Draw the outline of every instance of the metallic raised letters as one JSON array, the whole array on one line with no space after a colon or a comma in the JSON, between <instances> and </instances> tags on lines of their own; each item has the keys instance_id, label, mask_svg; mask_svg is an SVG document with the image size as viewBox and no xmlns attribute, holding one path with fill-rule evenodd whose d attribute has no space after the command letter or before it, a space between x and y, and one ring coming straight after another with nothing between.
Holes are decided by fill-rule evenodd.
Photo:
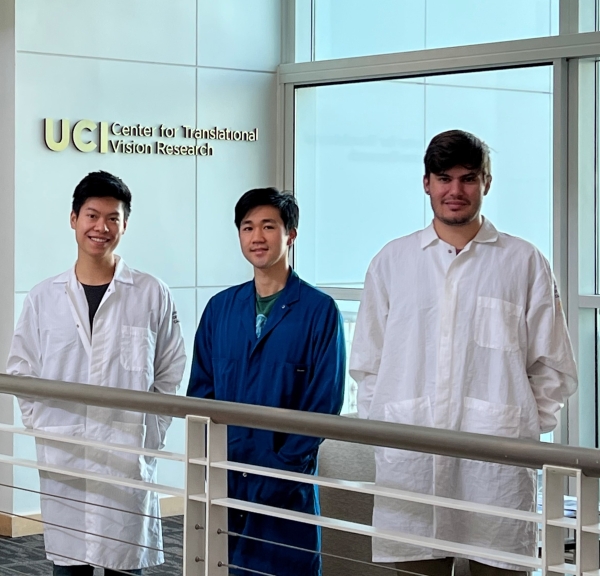
<instances>
[{"instance_id":1,"label":"metallic raised letters","mask_svg":"<svg viewBox=\"0 0 600 576\"><path fill-rule=\"evenodd\" d=\"M108 124L105 122L99 122L100 129L97 143L91 140L84 140L83 132L93 132L98 128L98 124L90 120L84 119L79 121L74 125L72 133L72 140L75 147L82 152L90 152L98 148L100 153L106 153L108 150ZM44 125L45 144L50 150L58 152L62 151L68 146L69 140L69 131L70 123L68 119L61 119L61 139L57 143L54 137L54 121L49 118L44 118Z\"/></svg>"},{"instance_id":2,"label":"metallic raised letters","mask_svg":"<svg viewBox=\"0 0 600 576\"><path fill-rule=\"evenodd\" d=\"M69 134L70 122L66 119L61 120L61 138L59 142L56 142L54 135L54 121L49 118L44 118L44 133L45 143L48 148L53 151L59 152L63 150L68 146L69 140Z\"/></svg>"}]
</instances>

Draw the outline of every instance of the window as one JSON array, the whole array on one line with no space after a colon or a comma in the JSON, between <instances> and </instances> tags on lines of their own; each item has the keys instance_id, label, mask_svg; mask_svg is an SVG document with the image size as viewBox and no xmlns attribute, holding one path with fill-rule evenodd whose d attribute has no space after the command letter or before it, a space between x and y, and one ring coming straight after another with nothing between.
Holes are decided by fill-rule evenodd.
<instances>
[{"instance_id":1,"label":"window","mask_svg":"<svg viewBox=\"0 0 600 576\"><path fill-rule=\"evenodd\" d=\"M600 120L600 9L600 0L492 0L483 3L478 0L295 0L295 60L279 68L284 122L281 175L286 188L294 188L302 208L302 225L295 249L295 266L305 278L336 297L347 320L352 323L351 303L359 300L366 270L371 258L390 240L426 226L432 217L422 190L422 155L432 135L450 128L464 128L483 138L491 146L493 183L483 211L499 229L532 241L549 258L557 278L580 371L579 390L563 412L553 439L577 445L600 446L600 196Z\"/></svg>"},{"instance_id":2,"label":"window","mask_svg":"<svg viewBox=\"0 0 600 576\"><path fill-rule=\"evenodd\" d=\"M297 62L324 60L391 53L547 36L558 34L559 0L451 0L312 0L297 0L296 5Z\"/></svg>"},{"instance_id":3,"label":"window","mask_svg":"<svg viewBox=\"0 0 600 576\"><path fill-rule=\"evenodd\" d=\"M369 262L388 241L427 226L432 216L422 185L424 151L431 137L446 129L459 128L471 131L486 141L492 149L492 188L484 204L484 212L499 229L529 239L551 259L552 243L552 99L551 67L533 68L303 88L296 90L296 154L295 189L303 214L302 228L295 254L297 270L309 281L321 287L361 288Z\"/></svg>"},{"instance_id":4,"label":"window","mask_svg":"<svg viewBox=\"0 0 600 576\"><path fill-rule=\"evenodd\" d=\"M302 226L295 250L295 266L301 276L317 286L328 289L361 289L370 259L389 241L427 226L431 220L432 213L422 187L424 150L432 136L444 130L458 128L473 132L486 141L492 149L492 188L484 203L484 214L501 230L531 240L550 260L552 249L552 71L548 65L542 67L301 88L296 91L295 191L302 210ZM344 316L348 356L350 352L358 301L337 301ZM356 385L348 374L344 411L356 411Z\"/></svg>"}]
</instances>

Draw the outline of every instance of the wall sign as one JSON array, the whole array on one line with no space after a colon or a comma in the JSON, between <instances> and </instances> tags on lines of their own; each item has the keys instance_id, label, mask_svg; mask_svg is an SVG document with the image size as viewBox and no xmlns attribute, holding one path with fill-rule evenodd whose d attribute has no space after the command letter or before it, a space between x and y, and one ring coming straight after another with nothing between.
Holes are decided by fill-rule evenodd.
<instances>
[{"instance_id":1,"label":"wall sign","mask_svg":"<svg viewBox=\"0 0 600 576\"><path fill-rule=\"evenodd\" d=\"M214 148L209 141L254 142L258 140L258 129L242 130L215 127L209 128L197 128L185 125L174 127L162 125L154 126L138 124L133 125L116 122L96 122L85 119L77 121L71 129L71 122L67 119L58 120L59 129L55 131L56 120L46 117L43 121L44 129L44 142L48 149L55 152L60 152L66 149L70 143L80 152L89 152L150 155L155 154L173 156L214 156ZM189 143L171 144L170 140L176 137L188 139ZM199 139L207 142L198 143Z\"/></svg>"}]
</instances>

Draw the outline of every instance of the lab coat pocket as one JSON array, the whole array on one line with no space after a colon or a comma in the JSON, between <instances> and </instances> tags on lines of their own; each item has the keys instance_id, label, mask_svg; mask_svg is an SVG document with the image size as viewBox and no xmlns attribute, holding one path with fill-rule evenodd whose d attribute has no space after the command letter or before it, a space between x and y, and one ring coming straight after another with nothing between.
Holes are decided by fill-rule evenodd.
<instances>
[{"instance_id":1,"label":"lab coat pocket","mask_svg":"<svg viewBox=\"0 0 600 576\"><path fill-rule=\"evenodd\" d=\"M125 477L138 480L143 479L145 470L144 457L139 454L120 451L116 448L110 447L107 459L107 463L108 473L114 476ZM139 424L114 421L110 424L111 428L109 438L110 444L116 444L125 445L129 447L143 449L145 445L146 427L144 424Z\"/></svg>"},{"instance_id":2,"label":"lab coat pocket","mask_svg":"<svg viewBox=\"0 0 600 576\"><path fill-rule=\"evenodd\" d=\"M519 350L519 325L523 311L523 307L507 301L496 298L479 296L477 302L477 307L475 321L475 342L482 347L502 350L510 352Z\"/></svg>"},{"instance_id":3,"label":"lab coat pocket","mask_svg":"<svg viewBox=\"0 0 600 576\"><path fill-rule=\"evenodd\" d=\"M155 334L147 328L122 325L121 330L121 345L120 358L121 364L125 370L138 372L147 369L152 370L154 359L154 346L156 339Z\"/></svg>"},{"instance_id":4,"label":"lab coat pocket","mask_svg":"<svg viewBox=\"0 0 600 576\"><path fill-rule=\"evenodd\" d=\"M419 452L387 448L377 448L376 452L377 474L378 483L421 492L430 488L433 477L433 456ZM428 396L385 404L385 421L403 424L431 427L433 420L430 400Z\"/></svg>"},{"instance_id":5,"label":"lab coat pocket","mask_svg":"<svg viewBox=\"0 0 600 576\"><path fill-rule=\"evenodd\" d=\"M38 459L41 463L66 469L85 469L86 465L86 450L85 446L57 440L41 439L37 439L37 449ZM38 428L40 431L59 436L64 436L67 440L76 437L82 437L84 434L84 427L81 423L75 425L47 426ZM49 477L55 476L55 473L48 473ZM65 475L59 474L60 478Z\"/></svg>"},{"instance_id":6,"label":"lab coat pocket","mask_svg":"<svg viewBox=\"0 0 600 576\"><path fill-rule=\"evenodd\" d=\"M304 364L286 363L281 366L281 397L279 407L294 409L299 409L306 397L307 390L311 376L311 366Z\"/></svg>"},{"instance_id":7,"label":"lab coat pocket","mask_svg":"<svg viewBox=\"0 0 600 576\"><path fill-rule=\"evenodd\" d=\"M498 404L485 401L470 397L465 397L463 405L463 412L460 431L514 438L519 436L521 409L519 406Z\"/></svg>"}]
</instances>

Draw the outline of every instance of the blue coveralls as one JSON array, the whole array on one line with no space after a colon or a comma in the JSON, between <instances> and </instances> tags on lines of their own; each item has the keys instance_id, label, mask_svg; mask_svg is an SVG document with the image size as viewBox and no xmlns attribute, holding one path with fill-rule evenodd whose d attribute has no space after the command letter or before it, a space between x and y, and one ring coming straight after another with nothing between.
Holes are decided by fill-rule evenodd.
<instances>
[{"instance_id":1,"label":"blue coveralls","mask_svg":"<svg viewBox=\"0 0 600 576\"><path fill-rule=\"evenodd\" d=\"M300 279L292 270L287 282L257 339L255 329L255 286L253 281L225 290L212 298L205 309L196 334L188 395L197 397L332 414L338 414L342 406L345 375L345 349L342 318L333 299ZM228 458L233 461L311 474L316 473L318 449L321 440L317 438L230 426L228 430ZM319 555L236 537L229 537L229 563L278 576L317 576L321 574L321 563ZM228 494L233 498L314 514L320 513L317 487L294 482L230 472L228 476ZM231 509L229 513L229 531L313 550L320 551L320 530L314 526ZM246 575L251 573L231 570L232 574Z\"/></svg>"}]
</instances>

